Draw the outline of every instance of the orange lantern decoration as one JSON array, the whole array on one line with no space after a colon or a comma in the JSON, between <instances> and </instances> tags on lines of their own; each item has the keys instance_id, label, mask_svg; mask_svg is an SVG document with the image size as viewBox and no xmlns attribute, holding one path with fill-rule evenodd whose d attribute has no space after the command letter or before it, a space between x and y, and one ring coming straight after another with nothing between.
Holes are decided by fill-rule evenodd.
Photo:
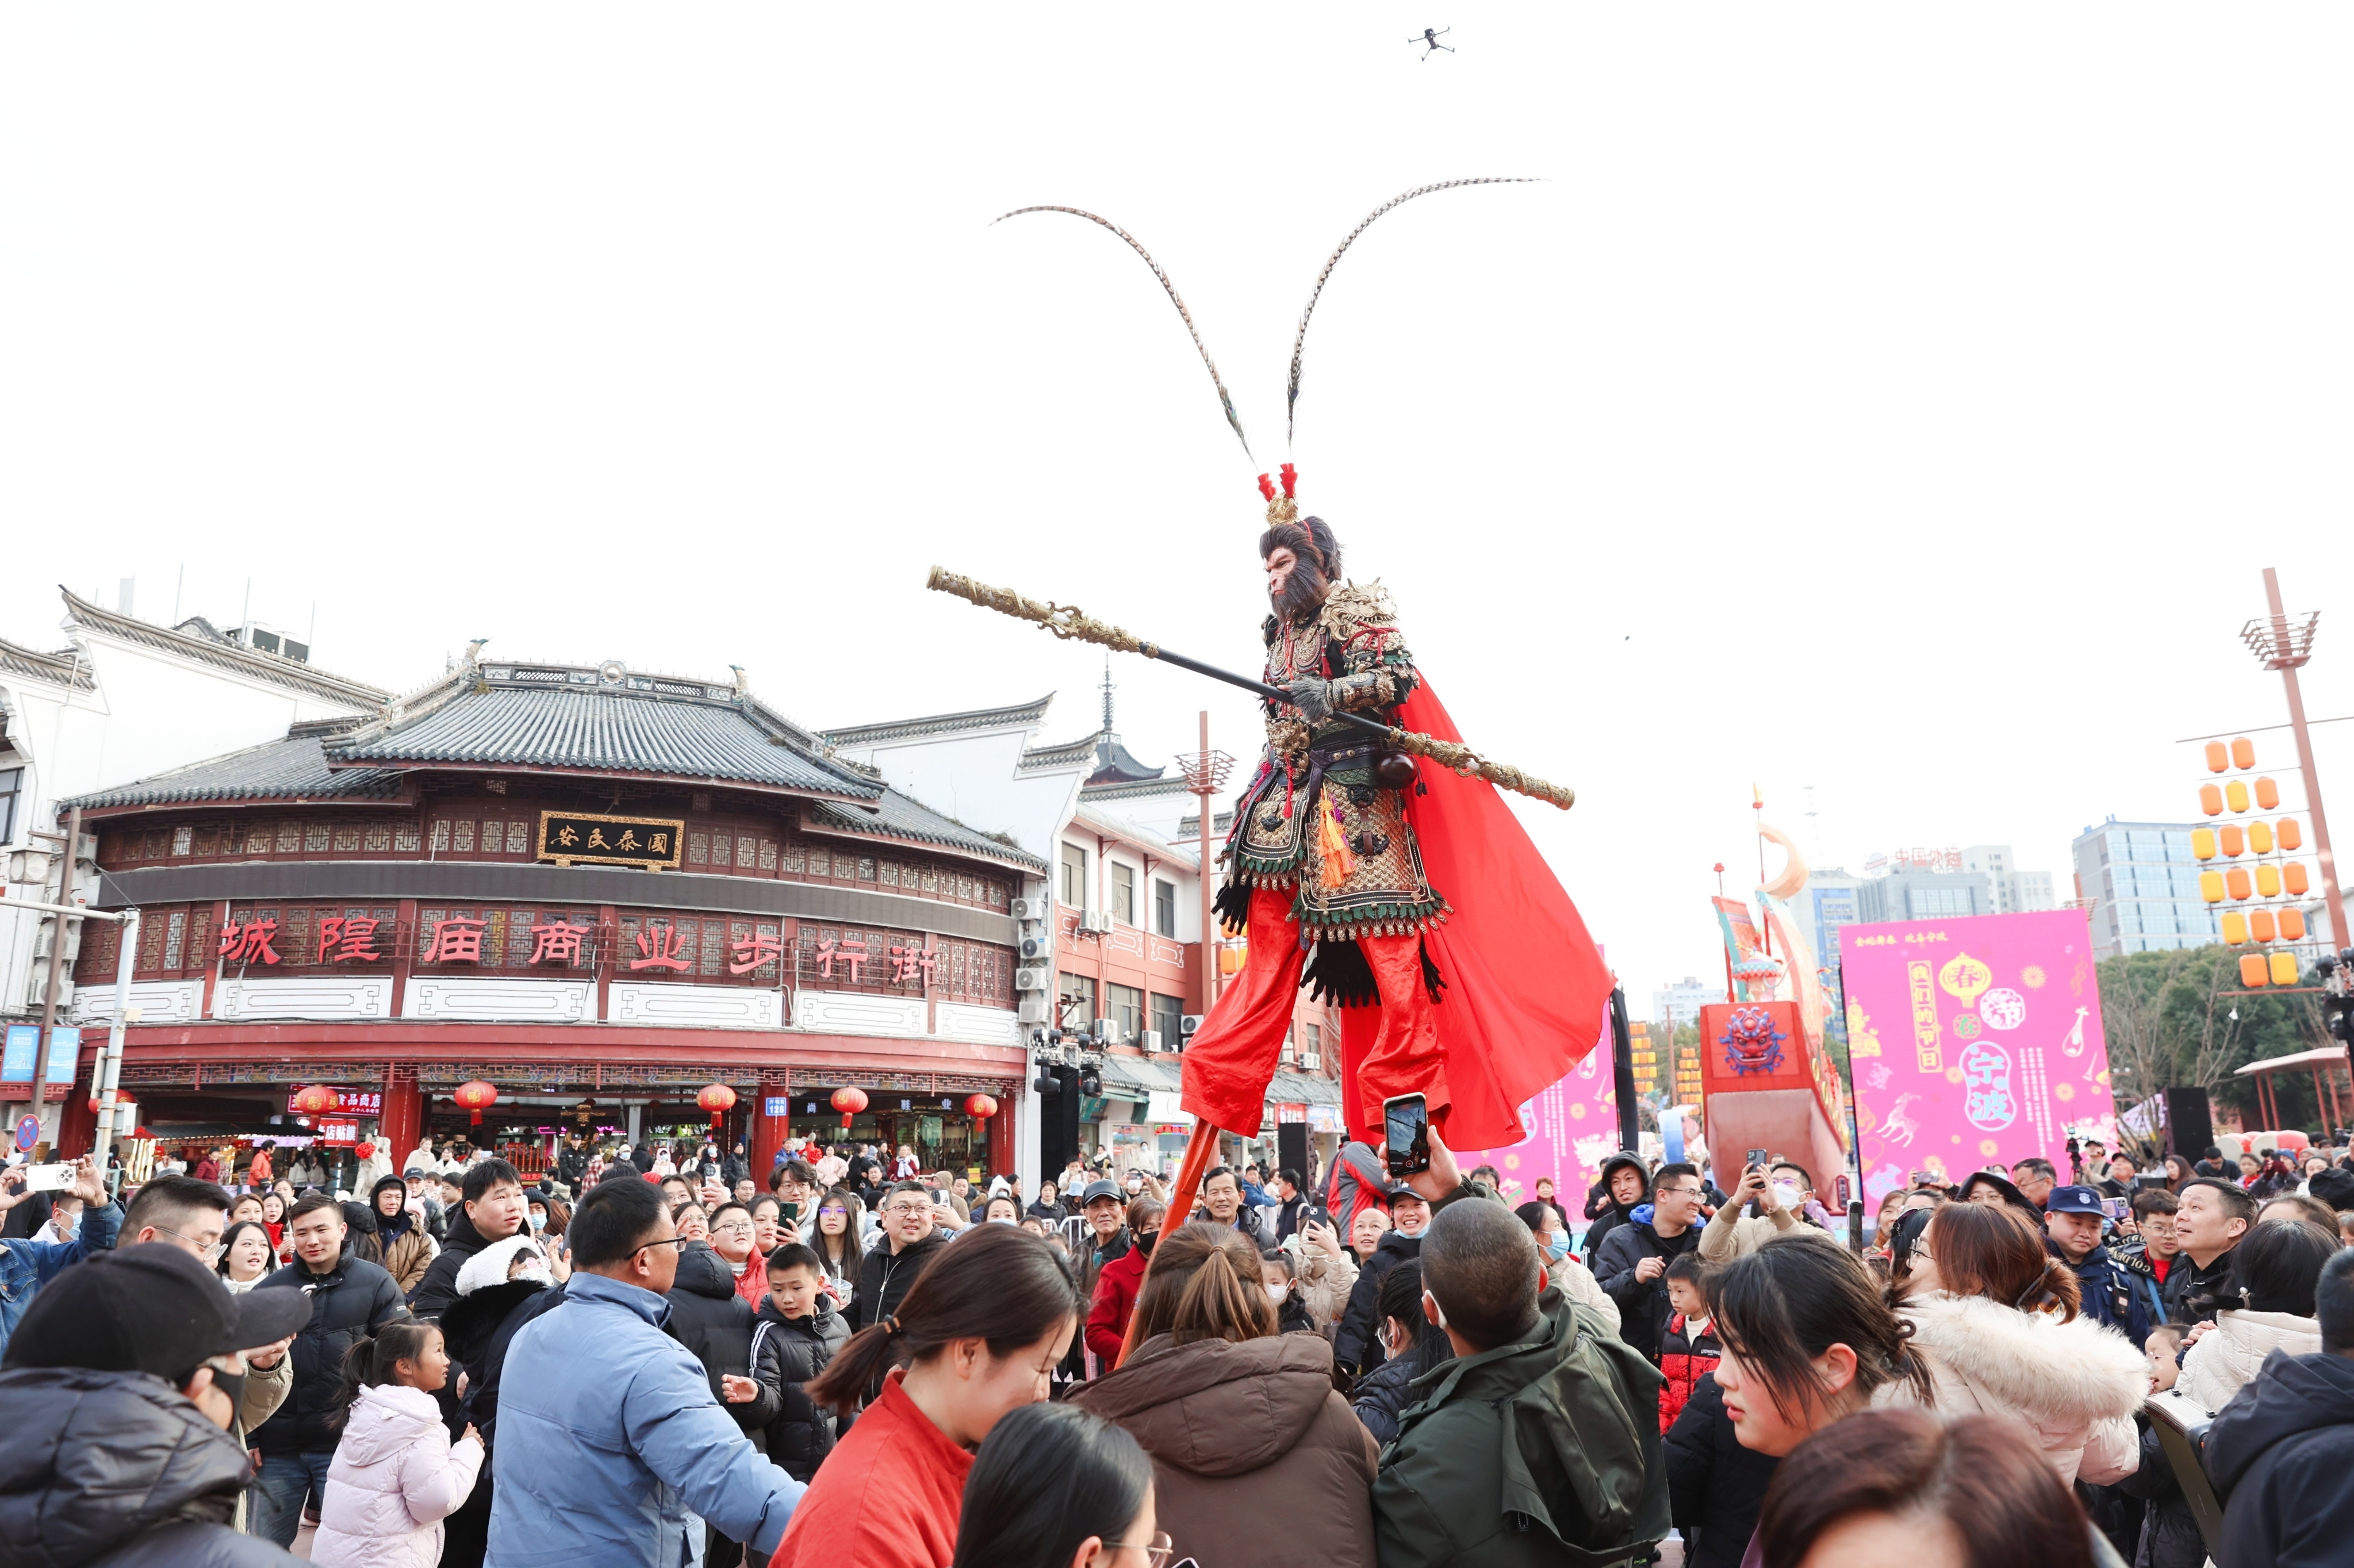
<instances>
[{"instance_id":1,"label":"orange lantern decoration","mask_svg":"<svg viewBox=\"0 0 2354 1568\"><path fill-rule=\"evenodd\" d=\"M473 1080L458 1086L452 1097L455 1103L471 1113L471 1125L480 1126L482 1119L482 1111L497 1100L497 1091L495 1086L482 1080Z\"/></svg>"},{"instance_id":2,"label":"orange lantern decoration","mask_svg":"<svg viewBox=\"0 0 2354 1568\"><path fill-rule=\"evenodd\" d=\"M737 1104L737 1097L734 1088L720 1083L713 1083L704 1087L698 1094L697 1104L699 1107L711 1113L711 1121L714 1128L718 1128L723 1115Z\"/></svg>"},{"instance_id":3,"label":"orange lantern decoration","mask_svg":"<svg viewBox=\"0 0 2354 1568\"><path fill-rule=\"evenodd\" d=\"M842 1113L843 1128L848 1129L855 1114L865 1109L868 1104L868 1097L862 1089L847 1086L836 1090L829 1100L832 1107Z\"/></svg>"},{"instance_id":4,"label":"orange lantern decoration","mask_svg":"<svg viewBox=\"0 0 2354 1568\"><path fill-rule=\"evenodd\" d=\"M993 1097L985 1094L976 1094L967 1100L965 1109L975 1120L984 1122L998 1113L999 1107Z\"/></svg>"},{"instance_id":5,"label":"orange lantern decoration","mask_svg":"<svg viewBox=\"0 0 2354 1568\"><path fill-rule=\"evenodd\" d=\"M293 1096L291 1104L294 1113L305 1115L324 1115L335 1110L339 1102L338 1096L333 1088L323 1086L313 1086L302 1089Z\"/></svg>"}]
</instances>

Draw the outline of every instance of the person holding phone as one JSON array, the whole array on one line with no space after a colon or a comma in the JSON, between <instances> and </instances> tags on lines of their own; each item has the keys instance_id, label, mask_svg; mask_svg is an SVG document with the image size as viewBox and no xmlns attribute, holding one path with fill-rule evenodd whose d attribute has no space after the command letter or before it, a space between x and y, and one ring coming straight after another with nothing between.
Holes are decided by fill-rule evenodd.
<instances>
[{"instance_id":1,"label":"person holding phone","mask_svg":"<svg viewBox=\"0 0 2354 1568\"><path fill-rule=\"evenodd\" d=\"M123 1212L110 1197L91 1159L86 1155L72 1164L69 1182L61 1192L81 1202L82 1211L77 1234L71 1241L45 1241L30 1238L0 1239L0 1351L38 1291L64 1268L90 1255L111 1249L121 1226ZM0 1173L0 1213L14 1207L27 1199L27 1168L19 1166Z\"/></svg>"},{"instance_id":2,"label":"person holding phone","mask_svg":"<svg viewBox=\"0 0 2354 1568\"><path fill-rule=\"evenodd\" d=\"M1702 1234L1696 1223L1704 1191L1698 1167L1683 1161L1663 1165L1653 1177L1651 1218L1632 1218L1611 1232L1597 1257L1595 1271L1601 1285L1620 1308L1622 1339L1657 1365L1670 1308L1664 1278L1667 1263L1699 1247Z\"/></svg>"}]
</instances>

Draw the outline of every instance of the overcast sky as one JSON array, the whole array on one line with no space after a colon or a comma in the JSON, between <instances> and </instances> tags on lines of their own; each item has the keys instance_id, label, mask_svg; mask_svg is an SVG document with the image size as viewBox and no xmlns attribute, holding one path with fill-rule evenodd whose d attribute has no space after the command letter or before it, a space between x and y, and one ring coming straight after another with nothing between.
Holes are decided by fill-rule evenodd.
<instances>
[{"instance_id":1,"label":"overcast sky","mask_svg":"<svg viewBox=\"0 0 2354 1568\"><path fill-rule=\"evenodd\" d=\"M2007 842L2068 895L2068 842L2102 815L2184 820L2200 776L2181 736L2283 720L2279 685L2235 641L2276 564L2292 609L2326 606L2324 568L2348 560L2349 33L2344 6L16 6L0 13L0 638L55 646L60 580L108 601L133 576L143 615L253 616L314 639L322 667L402 689L479 636L493 656L605 659L713 676L739 662L764 695L814 726L1059 695L1049 739L1093 728L1100 657L921 589L931 562L1084 607L1202 659L1256 664L1261 503L1183 328L1143 265L1108 233L1055 214L988 222L1034 202L1087 206L1128 227L1171 271L1231 387L1261 468L1285 460L1282 384L1294 323L1325 255L1367 210L1415 184L1479 174L1545 180L1425 196L1370 228L1333 276L1310 332L1297 447L1306 503L1336 524L1353 575L1390 585L1420 662L1475 745L1580 792L1576 809L1522 813L1632 991L1719 969L1707 895L1755 885L1753 780L1774 821L1853 869L1875 848ZM1256 753L1250 699L1134 658L1119 663L1120 729L1149 761L1191 745L1203 705L1224 748ZM2354 617L2329 616L2306 689L2315 717L2354 712ZM2354 724L2319 729L2323 778L2354 801ZM1435 59L1405 39L1449 26Z\"/></svg>"}]
</instances>

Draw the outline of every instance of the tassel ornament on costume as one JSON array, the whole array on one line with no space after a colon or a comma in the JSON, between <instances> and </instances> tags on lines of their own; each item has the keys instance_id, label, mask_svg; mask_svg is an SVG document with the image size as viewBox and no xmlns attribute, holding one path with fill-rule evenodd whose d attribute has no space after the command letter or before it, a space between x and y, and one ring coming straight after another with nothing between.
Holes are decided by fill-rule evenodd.
<instances>
[{"instance_id":1,"label":"tassel ornament on costume","mask_svg":"<svg viewBox=\"0 0 2354 1568\"><path fill-rule=\"evenodd\" d=\"M1292 700L1288 693L1167 650L1119 628L1094 619L1076 607L1033 599L1010 589L985 584L935 566L930 570L926 587L964 599L982 608L1040 625L1060 639L1082 641L1168 662L1285 705ZM1568 810L1575 803L1575 791L1482 757L1469 747L1383 724L1343 710L1331 717L1384 738L1391 748L1425 758L1462 777L1482 779L1494 786Z\"/></svg>"},{"instance_id":2,"label":"tassel ornament on costume","mask_svg":"<svg viewBox=\"0 0 2354 1568\"><path fill-rule=\"evenodd\" d=\"M1319 831L1320 859L1321 863L1320 880L1327 889L1337 889L1343 885L1355 870L1355 857L1348 844L1338 806L1328 806L1320 813Z\"/></svg>"}]
</instances>

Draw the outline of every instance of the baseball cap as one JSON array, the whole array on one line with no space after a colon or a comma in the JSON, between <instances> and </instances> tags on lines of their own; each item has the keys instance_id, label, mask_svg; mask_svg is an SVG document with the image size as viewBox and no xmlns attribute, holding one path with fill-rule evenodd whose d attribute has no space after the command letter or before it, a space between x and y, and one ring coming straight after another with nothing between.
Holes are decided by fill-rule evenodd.
<instances>
[{"instance_id":1,"label":"baseball cap","mask_svg":"<svg viewBox=\"0 0 2354 1568\"><path fill-rule=\"evenodd\" d=\"M262 1287L233 1296L216 1275L192 1255L169 1244L149 1243L94 1255L61 1271L38 1291L11 1337L0 1367L58 1367L149 1372L178 1384L211 1356L268 1346L302 1330L312 1320L312 1301L304 1291L286 1287Z\"/></svg>"},{"instance_id":2,"label":"baseball cap","mask_svg":"<svg viewBox=\"0 0 2354 1568\"><path fill-rule=\"evenodd\" d=\"M2001 1195L2005 1202L2032 1216L2040 1215L2041 1211L2026 1198L2019 1187L2006 1177L1990 1171L1980 1171L1969 1173L1948 1191L1956 1201L1966 1199L1972 1187L1982 1185L1992 1187Z\"/></svg>"},{"instance_id":3,"label":"baseball cap","mask_svg":"<svg viewBox=\"0 0 2354 1568\"><path fill-rule=\"evenodd\" d=\"M1383 1195L1386 1202L1394 1202L1402 1198L1427 1204L1428 1201L1422 1193L1404 1182L1396 1182L1385 1189Z\"/></svg>"},{"instance_id":4,"label":"baseball cap","mask_svg":"<svg viewBox=\"0 0 2354 1568\"><path fill-rule=\"evenodd\" d=\"M2046 1213L2105 1214L2101 1193L2093 1187L2082 1185L2056 1186L2049 1196L2046 1204Z\"/></svg>"},{"instance_id":5,"label":"baseball cap","mask_svg":"<svg viewBox=\"0 0 2354 1568\"><path fill-rule=\"evenodd\" d=\"M1124 1195L1119 1187L1110 1181L1099 1179L1089 1183L1085 1190L1080 1202L1083 1208L1099 1200L1124 1201Z\"/></svg>"}]
</instances>

